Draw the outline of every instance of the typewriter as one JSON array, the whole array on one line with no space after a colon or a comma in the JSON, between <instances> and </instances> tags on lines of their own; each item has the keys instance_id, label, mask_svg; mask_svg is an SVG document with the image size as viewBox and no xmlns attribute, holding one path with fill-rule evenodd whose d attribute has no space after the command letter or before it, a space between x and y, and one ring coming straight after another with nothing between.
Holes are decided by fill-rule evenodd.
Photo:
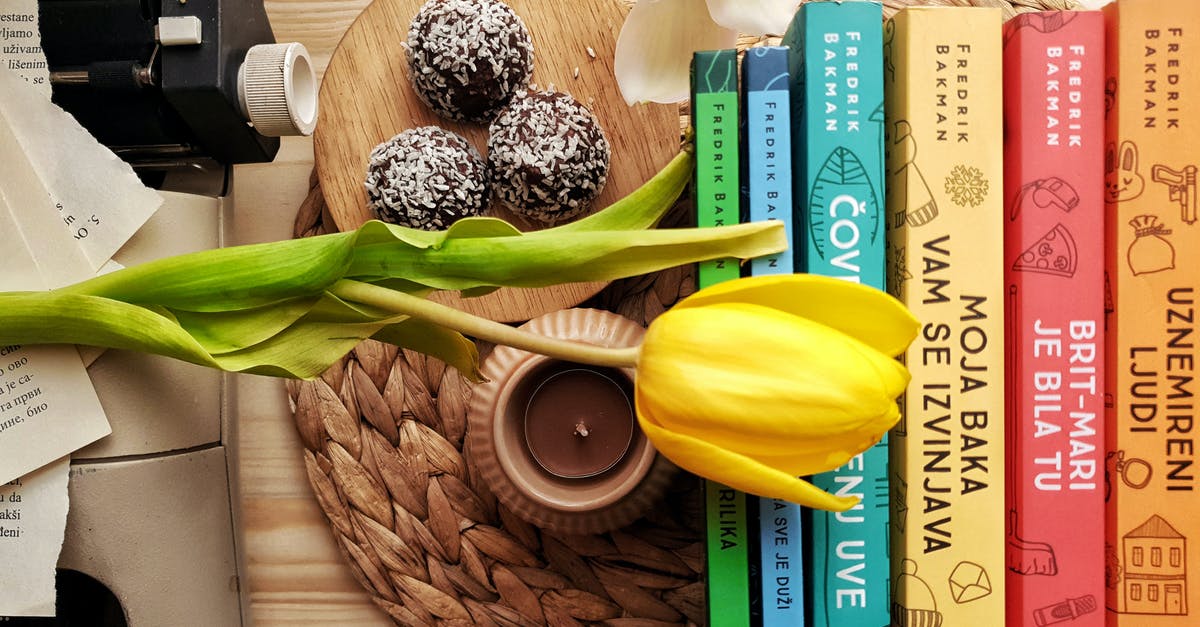
<instances>
[{"instance_id":1,"label":"typewriter","mask_svg":"<svg viewBox=\"0 0 1200 627\"><path fill-rule=\"evenodd\" d=\"M233 164L273 161L282 135L311 135L317 119L316 81L307 52L300 43L277 43L261 0L39 0L39 21L54 102L75 116L98 140L132 165L149 185L160 188L171 174L224 173Z\"/></svg>"}]
</instances>

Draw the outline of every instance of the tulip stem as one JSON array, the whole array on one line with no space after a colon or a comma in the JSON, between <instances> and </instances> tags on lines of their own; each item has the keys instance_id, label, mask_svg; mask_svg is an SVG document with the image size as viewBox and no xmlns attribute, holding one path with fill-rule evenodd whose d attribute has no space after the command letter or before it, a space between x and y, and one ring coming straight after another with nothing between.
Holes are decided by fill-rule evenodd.
<instances>
[{"instance_id":1,"label":"tulip stem","mask_svg":"<svg viewBox=\"0 0 1200 627\"><path fill-rule=\"evenodd\" d=\"M467 313L452 307L440 304L421 297L363 282L344 279L338 281L329 289L330 293L342 299L378 308L392 313L403 314L428 321L475 338L567 361L597 366L623 368L636 366L640 347L608 347L551 337L523 330Z\"/></svg>"}]
</instances>

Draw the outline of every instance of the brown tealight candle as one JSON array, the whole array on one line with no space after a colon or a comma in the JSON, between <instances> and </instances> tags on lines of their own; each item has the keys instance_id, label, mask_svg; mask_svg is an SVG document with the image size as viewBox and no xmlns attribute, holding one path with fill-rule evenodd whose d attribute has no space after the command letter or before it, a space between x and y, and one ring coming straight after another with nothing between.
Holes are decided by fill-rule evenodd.
<instances>
[{"instance_id":1,"label":"brown tealight candle","mask_svg":"<svg viewBox=\"0 0 1200 627\"><path fill-rule=\"evenodd\" d=\"M563 533L597 533L628 525L658 502L677 469L656 451L637 424L633 407L634 369L600 368L541 356L505 346L496 347L480 367L488 381L472 389L466 451L495 495L513 512L532 523ZM633 346L642 338L643 327L614 313L585 309L557 311L530 321L522 328L545 335L611 346Z\"/></svg>"},{"instance_id":2,"label":"brown tealight candle","mask_svg":"<svg viewBox=\"0 0 1200 627\"><path fill-rule=\"evenodd\" d=\"M634 416L628 395L616 381L597 370L586 368L574 368L553 375L542 381L530 398L525 414L525 438L533 458L550 473L563 478L583 478L595 476L615 466L628 450L634 433Z\"/></svg>"}]
</instances>

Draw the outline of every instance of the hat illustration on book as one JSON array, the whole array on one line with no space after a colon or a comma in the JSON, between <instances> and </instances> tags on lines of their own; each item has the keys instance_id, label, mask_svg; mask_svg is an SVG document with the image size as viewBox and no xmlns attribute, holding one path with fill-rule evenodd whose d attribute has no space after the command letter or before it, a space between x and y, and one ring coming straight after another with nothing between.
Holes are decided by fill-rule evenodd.
<instances>
[{"instance_id":1,"label":"hat illustration on book","mask_svg":"<svg viewBox=\"0 0 1200 627\"><path fill-rule=\"evenodd\" d=\"M896 579L893 596L892 614L894 627L941 627L943 623L943 615L938 611L936 599L930 586L916 574L918 569L916 562L910 559L903 559L901 566L901 573Z\"/></svg>"}]
</instances>

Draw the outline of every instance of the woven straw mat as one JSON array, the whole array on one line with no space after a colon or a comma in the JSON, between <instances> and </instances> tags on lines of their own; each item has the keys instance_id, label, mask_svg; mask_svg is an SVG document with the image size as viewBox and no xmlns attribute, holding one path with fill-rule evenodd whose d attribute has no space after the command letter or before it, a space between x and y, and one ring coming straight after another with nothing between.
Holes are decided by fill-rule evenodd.
<instances>
[{"instance_id":1,"label":"woven straw mat","mask_svg":"<svg viewBox=\"0 0 1200 627\"><path fill-rule=\"evenodd\" d=\"M292 381L288 384L310 484L352 573L381 609L400 625L482 625L513 626L606 624L633 627L705 623L703 512L698 481L685 473L653 513L620 531L590 536L556 535L526 523L500 504L462 453L471 385L440 361L374 341L366 341L315 381ZM687 267L614 282L582 306L613 311L645 324L693 290L694 271ZM1076 8L1075 0L883 0L887 15L909 4L999 6L1010 14L1031 10ZM309 195L297 212L294 235L300 237L325 232L324 203L314 175ZM691 213L686 197L667 219L664 226L683 226ZM744 39L746 47L771 40Z\"/></svg>"}]
</instances>

